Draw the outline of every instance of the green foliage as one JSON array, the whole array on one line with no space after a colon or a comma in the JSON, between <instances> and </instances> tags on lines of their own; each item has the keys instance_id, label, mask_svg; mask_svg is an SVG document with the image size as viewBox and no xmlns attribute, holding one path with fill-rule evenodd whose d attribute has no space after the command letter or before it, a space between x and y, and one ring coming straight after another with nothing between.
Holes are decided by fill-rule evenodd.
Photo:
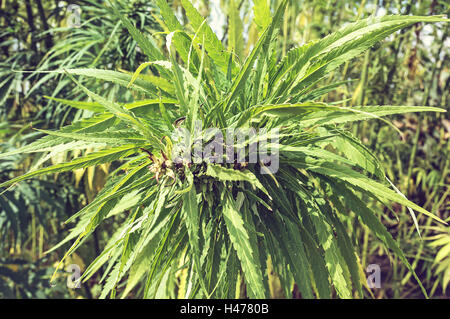
<instances>
[{"instance_id":1,"label":"green foliage","mask_svg":"<svg viewBox=\"0 0 450 319\"><path fill-rule=\"evenodd\" d=\"M268 1L255 1L254 14L260 37L243 62L233 57L243 55L240 20L230 22L229 46L225 47L190 1L181 1L191 27L183 27L165 0L157 0L166 33L166 50L157 47L153 38L145 36L115 6L114 13L150 60L138 67L134 75L97 69L68 69L63 71L73 80L77 89L92 100L84 102L61 99L57 101L95 114L55 131L40 130L48 135L20 149L1 154L0 159L23 153L47 153L53 156L67 150L95 150L69 161L35 169L1 183L0 187L8 187L31 177L90 167L112 162L117 169L110 172L105 186L92 201L68 220L77 222L70 233L56 248L73 240L59 266L85 242L101 224L117 214L123 218L103 249L82 275L84 283L102 268L103 289L100 296L114 298L119 291L124 299L134 288L144 297L232 298L241 296L240 285L244 281L246 295L251 298L269 298L269 259L285 294L289 294L295 283L303 298L362 297L365 280L360 274L361 266L356 249L344 225L349 222L360 222L403 262L427 294L409 261L368 203L368 198L389 208L394 202L441 222L440 218L407 199L391 186L378 160L362 142L346 130L345 124L411 112L445 112L441 108L414 106L343 105L322 102L319 98L337 89L338 85L320 85L328 75L381 40L399 30L418 23L445 23L449 20L436 16L400 16L372 17L356 21L327 36L292 49L283 57L278 54L277 46L288 1L281 1L271 18ZM195 151L196 141L205 144L212 140L206 129L254 128L278 133L279 143L269 145L271 152L278 155L279 168L275 173L268 170L269 163L259 156L258 163L237 162L233 148L233 163L215 164L208 158L198 161L192 157L180 163L172 151L178 146L175 136L178 127L185 128L189 138L185 147ZM89 89L72 76L80 76L113 83L130 92L125 98L118 94L100 94L100 88ZM254 141L248 137L241 143L248 146ZM203 125L197 130L197 120Z\"/></svg>"}]
</instances>

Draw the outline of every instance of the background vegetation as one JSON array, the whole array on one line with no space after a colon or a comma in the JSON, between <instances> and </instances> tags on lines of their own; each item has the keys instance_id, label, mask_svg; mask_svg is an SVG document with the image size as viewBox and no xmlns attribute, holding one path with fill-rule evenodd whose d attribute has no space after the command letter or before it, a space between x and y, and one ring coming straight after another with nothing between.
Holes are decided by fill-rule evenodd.
<instances>
[{"instance_id":1,"label":"background vegetation","mask_svg":"<svg viewBox=\"0 0 450 319\"><path fill-rule=\"evenodd\" d=\"M0 63L0 152L6 152L27 144L42 134L32 128L53 129L91 115L89 110L68 107L53 97L75 98L80 101L88 98L68 77L53 73L33 72L66 68L95 67L101 69L134 71L146 58L121 22L116 19L108 2L96 1L4 1L0 5L1 38ZM0 292L4 297L23 298L81 297L94 298L99 296L102 269L79 289L67 289L64 274L51 286L49 279L67 247L62 247L48 254L43 253L63 239L68 229L64 221L91 201L104 185L109 166L100 166L23 182L0 196ZM330 75L327 84L354 79L323 98L324 102L344 101L344 105L429 105L449 109L448 28L446 24L424 25L420 23L403 30L373 47L366 54L348 62ZM350 127L381 160L388 177L409 199L445 220L450 220L449 155L450 122L447 113L419 113L396 117L393 122L403 133L401 137L389 126L379 121L358 122ZM280 48L283 55L293 46L324 37L347 22L372 15L397 14L432 15L449 13L447 1L306 1L297 1L286 9ZM419 237L407 210L399 206L383 212L379 217L402 248L431 297L445 297L449 295L450 267L450 233L448 227L439 226L424 216L418 215L423 241ZM345 225L357 247L363 267L373 263L381 265L382 288L365 291L367 297L384 298L405 298L422 297L420 289L406 267L359 223ZM164 32L158 20L158 8L149 1L131 1L121 1L121 10L143 34ZM99 255L122 217L114 216L98 227L89 242L64 262L68 265L74 263L84 267ZM225 32L229 23L236 23L235 8L230 8L230 1L194 1L200 12L216 23L209 23L228 45L234 38ZM67 160L68 153L61 156L16 155L0 160L0 183L21 174L49 159L55 164ZM244 59L258 39L258 27L254 21L251 1L235 1L240 14L238 22L244 33L246 45L236 48L237 58ZM102 91L103 97L123 95L125 101L129 93L124 87L81 76L81 83L93 91ZM69 4L76 4L81 8L80 27L67 26L70 19ZM183 23L189 22L178 0L170 3ZM272 297L282 297L275 279L271 288ZM277 7L279 1L271 1L271 8ZM163 37L154 36L163 44Z\"/></svg>"}]
</instances>

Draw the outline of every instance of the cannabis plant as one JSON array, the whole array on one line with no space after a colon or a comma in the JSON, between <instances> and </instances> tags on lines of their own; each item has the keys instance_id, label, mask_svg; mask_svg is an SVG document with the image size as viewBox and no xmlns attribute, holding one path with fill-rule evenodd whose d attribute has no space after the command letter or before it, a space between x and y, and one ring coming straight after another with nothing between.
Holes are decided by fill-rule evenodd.
<instances>
[{"instance_id":1,"label":"cannabis plant","mask_svg":"<svg viewBox=\"0 0 450 319\"><path fill-rule=\"evenodd\" d=\"M220 41L201 15L188 0L181 1L190 25L183 26L165 0L157 0L164 32L153 36L165 36L165 47L159 48L154 37L140 33L116 8L115 13L149 59L132 73L90 69L69 69L56 71L67 74L91 100L87 101L60 100L73 107L93 111L93 116L76 122L57 131L39 130L47 135L18 150L0 156L43 151L47 159L63 151L95 150L70 161L37 169L0 184L4 187L45 174L62 172L114 162L106 185L95 199L67 221L78 221L61 244L72 242L63 260L80 246L104 220L119 215L121 223L110 237L102 252L83 273L80 280L86 281L102 266L104 284L101 297L115 297L118 290L123 298L133 290L145 297L200 298L269 298L272 281L279 280L285 297L292 294L294 283L303 298L362 297L366 279L345 223L355 220L365 225L413 271L398 245L385 228L370 203L377 202L389 208L392 202L407 206L415 222L414 211L441 220L405 198L386 177L379 162L365 145L346 130L345 124L373 119L388 115L422 111L443 112L437 108L417 106L366 106L344 107L340 101L330 104L317 102L321 97L346 83L319 84L329 73L396 31L420 22L447 22L442 17L394 16L372 17L349 24L324 38L292 49L284 56L280 56L277 38L288 0L282 0L273 17L266 1L254 1L254 20L260 36L247 57L243 56L243 27L235 0L230 2L227 45ZM111 100L83 86L75 76L93 77L125 86L133 93L134 101L125 101L120 95Z\"/></svg>"}]
</instances>

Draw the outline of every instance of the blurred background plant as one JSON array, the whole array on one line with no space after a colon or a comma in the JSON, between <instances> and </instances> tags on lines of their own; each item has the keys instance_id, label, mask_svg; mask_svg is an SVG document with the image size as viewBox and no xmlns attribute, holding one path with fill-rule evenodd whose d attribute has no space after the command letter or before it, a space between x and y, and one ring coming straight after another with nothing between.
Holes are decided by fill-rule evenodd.
<instances>
[{"instance_id":1,"label":"blurred background plant","mask_svg":"<svg viewBox=\"0 0 450 319\"><path fill-rule=\"evenodd\" d=\"M0 2L0 151L4 152L29 143L41 135L31 128L57 128L70 121L90 116L91 112L83 108L82 102L70 109L56 97L61 96L82 101L90 101L70 80L59 73L45 73L50 70L79 69L78 75L87 67L128 72L147 60L124 26L115 18L108 1L93 1L5 0ZM64 221L81 207L91 201L96 192L103 186L109 167L99 168L21 183L0 196L0 290L6 297L78 297L89 298L98 296L99 277L94 277L80 289L68 290L62 277L56 288L48 285L48 277L60 256L57 249L48 255L43 254L60 240L59 234L64 226ZM449 49L448 26L439 23L425 26L417 24L376 45L364 54L334 71L325 84L347 82L323 98L325 102L338 102L343 105L428 105L449 109ZM449 157L450 121L448 112L440 114L422 113L394 117L393 124L401 133L380 121L369 121L353 124L352 129L381 160L388 177L397 188L412 201L444 219L450 219ZM291 2L286 9L279 49L283 56L295 45L323 37L345 23L372 15L401 14L428 15L449 13L449 2L436 0L345 0L301 0ZM450 297L450 241L449 228L435 225L419 214L417 218L422 238L417 233L408 210L394 206L379 216L404 251L431 297ZM384 298L405 298L422 297L419 287L403 264L389 253L365 228L349 222L346 226L358 246L362 265L380 264L382 272L381 288L367 291L367 297ZM252 1L197 0L192 2L204 16L209 16L209 23L225 44L232 45L234 35L226 34L231 22L242 32L247 45L235 48L236 58L243 60L257 40L259 29L253 21ZM158 33L165 31L158 18L158 8L150 1L120 0L121 10L143 34L150 33L159 41ZM49 154L15 156L1 161L0 181L5 181L47 159L57 163L78 154L68 150L56 157ZM97 230L92 241L77 252L78 264L91 262L115 228L114 218ZM93 91L103 90L103 96L121 96L122 101L132 100L129 91L118 83L109 85L91 76L78 79ZM168 1L182 23L188 22L179 0ZM78 5L80 27L70 25L72 11L70 5ZM268 1L273 9L280 1ZM362 79L356 82L347 81L353 78ZM274 280L273 291L278 291Z\"/></svg>"},{"instance_id":2,"label":"blurred background plant","mask_svg":"<svg viewBox=\"0 0 450 319\"><path fill-rule=\"evenodd\" d=\"M86 97L67 77L63 78L60 73L46 72L51 70L78 69L82 72L83 68L94 67L101 69L130 69L144 61L144 56L121 23L117 21L105 1L13 1L0 2L1 41L0 62L0 152L6 152L29 143L42 135L31 128L49 128L62 126L68 121L91 116L91 112L82 108L71 108L50 97L59 95L85 101ZM48 178L20 184L0 195L0 234L2 238L0 245L0 290L4 297L24 298L29 297L67 297L77 295L88 297L95 296L95 285L79 290L67 289L64 279L57 283L58 289L48 284L56 263L62 257L55 253L48 255L43 254L62 239L59 235L64 226L64 221L92 199L104 183L107 167L100 167L96 169L79 170L74 174L59 174L56 179ZM68 150L58 154L18 155L0 161L0 180L4 181L35 167L38 163L49 159L54 163L63 162L67 157L78 155ZM154 6L147 1L123 1L122 12L143 32L156 32L160 30L153 17ZM123 94L126 101L127 90L117 84L107 85L93 78L87 78L82 82L87 86L101 88L107 94ZM84 264L83 259L91 260L100 249L99 235L95 233L92 253L88 251L80 253L78 264ZM70 25L76 17L70 16L79 13L80 26Z\"/></svg>"}]
</instances>

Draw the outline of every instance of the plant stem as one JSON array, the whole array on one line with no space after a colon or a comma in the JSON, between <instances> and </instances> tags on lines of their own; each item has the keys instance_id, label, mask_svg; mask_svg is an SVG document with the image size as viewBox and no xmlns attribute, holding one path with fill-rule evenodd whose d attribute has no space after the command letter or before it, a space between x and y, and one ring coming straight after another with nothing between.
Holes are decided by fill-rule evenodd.
<instances>
[{"instance_id":1,"label":"plant stem","mask_svg":"<svg viewBox=\"0 0 450 319\"><path fill-rule=\"evenodd\" d=\"M42 22L42 25L44 29L44 31L47 31L50 29L45 14L44 8L43 8L41 0L36 0L36 2L38 10L39 15ZM52 48L53 46L53 40L51 34L48 32L47 32L45 36L45 43L46 47L48 50Z\"/></svg>"}]
</instances>

